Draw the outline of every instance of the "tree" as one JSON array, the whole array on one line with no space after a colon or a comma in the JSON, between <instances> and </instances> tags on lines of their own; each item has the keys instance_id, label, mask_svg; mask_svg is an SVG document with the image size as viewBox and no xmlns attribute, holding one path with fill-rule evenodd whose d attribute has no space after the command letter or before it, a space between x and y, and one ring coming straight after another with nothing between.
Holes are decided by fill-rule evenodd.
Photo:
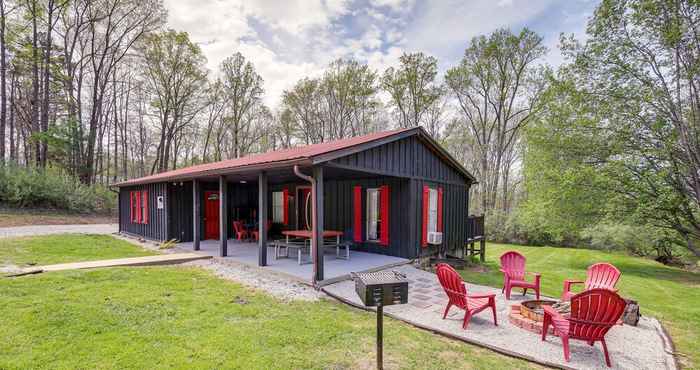
<instances>
[{"instance_id":1,"label":"tree","mask_svg":"<svg viewBox=\"0 0 700 370\"><path fill-rule=\"evenodd\" d=\"M377 96L377 74L366 65L353 60L344 60L340 59L331 63L322 77L317 79L305 78L299 81L292 89L283 92L283 108L284 118L292 121L303 141L308 144L321 142L365 134L376 130L378 110L380 106Z\"/></svg>"},{"instance_id":2,"label":"tree","mask_svg":"<svg viewBox=\"0 0 700 370\"><path fill-rule=\"evenodd\" d=\"M637 222L644 223L674 231L673 242L700 256L700 153L700 54L700 39L697 35L697 26L700 22L700 9L694 1L605 0L596 10L588 28L589 39L583 45L564 40L565 50L573 62L571 67L577 88L584 94L588 114L598 114L601 118L594 127L599 133L618 139L612 141L621 147L615 155L597 156L594 162L612 178L610 190L617 194L616 203L622 216L635 216Z\"/></svg>"},{"instance_id":3,"label":"tree","mask_svg":"<svg viewBox=\"0 0 700 370\"><path fill-rule=\"evenodd\" d=\"M426 124L426 118L429 114L431 109L441 109L438 101L444 94L443 90L435 81L437 74L437 58L420 53L404 53L399 60L400 64L399 68L389 67L384 73L381 80L381 87L390 95L393 108L400 127L411 127Z\"/></svg>"},{"instance_id":4,"label":"tree","mask_svg":"<svg viewBox=\"0 0 700 370\"><path fill-rule=\"evenodd\" d=\"M457 150L472 150L474 161L468 167L476 173L479 180L478 189L482 212L489 211L497 207L497 197L500 188L502 195L501 207L503 211L507 211L510 180L516 147L523 127L531 120L532 115L536 110L542 88L541 81L533 64L548 51L542 44L542 38L528 29L524 29L517 35L506 29L500 29L487 36L478 36L472 39L459 65L449 70L445 77L446 83L458 103L461 114L462 129L458 131L465 137L461 142L470 143L471 148L461 147Z\"/></svg>"},{"instance_id":5,"label":"tree","mask_svg":"<svg viewBox=\"0 0 700 370\"><path fill-rule=\"evenodd\" d=\"M204 105L200 100L206 81L206 73L205 68L206 60L198 46L190 41L187 33L169 30L164 32L152 34L145 37L143 50L145 71L148 88L153 97L152 106L157 110L160 126L159 135L160 139L158 144L156 158L151 169L151 173L164 171L170 169L174 141L180 134L193 120L200 111ZM175 166L177 158L173 156L171 165Z\"/></svg>"},{"instance_id":6,"label":"tree","mask_svg":"<svg viewBox=\"0 0 700 370\"><path fill-rule=\"evenodd\" d=\"M93 182L95 173L95 162L97 138L102 125L105 98L113 72L122 61L133 46L142 36L158 28L164 20L165 14L161 0L99 0L97 1L85 1L86 12L89 22L86 31L86 50L89 55L88 61L90 94L89 115L87 119L87 135L83 134L81 128L79 142L86 141L80 155L80 177L82 183L89 184Z\"/></svg>"},{"instance_id":7,"label":"tree","mask_svg":"<svg viewBox=\"0 0 700 370\"><path fill-rule=\"evenodd\" d=\"M221 71L223 75L223 83L224 93L227 100L226 120L233 142L233 151L231 154L233 158L237 158L241 156L243 151L243 143L246 139L244 134L250 129L247 125L251 122L244 118L261 103L261 99L264 92L263 87L263 79L257 74L252 63L246 61L245 57L240 53L236 53L224 60L221 65Z\"/></svg>"}]
</instances>

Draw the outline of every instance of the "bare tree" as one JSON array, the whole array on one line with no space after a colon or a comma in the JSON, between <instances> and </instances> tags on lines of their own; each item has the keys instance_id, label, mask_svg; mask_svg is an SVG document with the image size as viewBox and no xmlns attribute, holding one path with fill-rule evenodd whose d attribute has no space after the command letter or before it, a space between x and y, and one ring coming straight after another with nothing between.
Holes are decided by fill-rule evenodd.
<instances>
[{"instance_id":1,"label":"bare tree","mask_svg":"<svg viewBox=\"0 0 700 370\"><path fill-rule=\"evenodd\" d=\"M445 78L448 86L459 104L465 133L471 137L478 163L473 169L479 179L479 194L482 212L495 208L502 173L510 171L511 160L505 160L506 155L519 140L521 130L530 120L536 108L541 89L533 67L535 62L545 54L547 50L542 44L542 38L528 29L524 29L517 35L508 30L500 29L487 36L478 36L471 41L460 64L448 71Z\"/></svg>"}]
</instances>

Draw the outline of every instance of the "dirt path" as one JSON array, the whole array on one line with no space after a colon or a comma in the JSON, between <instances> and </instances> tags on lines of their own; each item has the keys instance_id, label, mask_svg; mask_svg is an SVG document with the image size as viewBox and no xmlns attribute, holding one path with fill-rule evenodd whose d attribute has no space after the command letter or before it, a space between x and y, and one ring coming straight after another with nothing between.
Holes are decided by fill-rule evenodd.
<instances>
[{"instance_id":1,"label":"dirt path","mask_svg":"<svg viewBox=\"0 0 700 370\"><path fill-rule=\"evenodd\" d=\"M38 225L28 226L6 227L0 227L0 238L18 237L25 236L61 234L71 233L94 234L111 234L118 231L118 224L89 224L87 225Z\"/></svg>"}]
</instances>

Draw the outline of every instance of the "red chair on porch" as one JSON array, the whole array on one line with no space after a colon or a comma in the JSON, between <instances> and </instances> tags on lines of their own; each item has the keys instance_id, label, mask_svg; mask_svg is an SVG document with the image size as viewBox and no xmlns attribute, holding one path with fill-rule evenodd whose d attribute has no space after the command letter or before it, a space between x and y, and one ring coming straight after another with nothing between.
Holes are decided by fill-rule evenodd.
<instances>
[{"instance_id":1,"label":"red chair on porch","mask_svg":"<svg viewBox=\"0 0 700 370\"><path fill-rule=\"evenodd\" d=\"M518 287L523 288L523 295L525 295L528 289L534 289L536 294L536 299L540 300L540 280L541 276L539 273L527 272L525 271L526 259L523 255L515 251L508 251L500 257L501 266L500 270L504 275L504 280L502 292L505 292L507 300L510 300L510 295L512 287ZM528 273L534 275L534 282L529 282L525 280L525 275Z\"/></svg>"},{"instance_id":2,"label":"red chair on porch","mask_svg":"<svg viewBox=\"0 0 700 370\"><path fill-rule=\"evenodd\" d=\"M621 274L617 268L608 263L597 263L588 267L586 281L572 280L565 280L564 285L563 292L561 296L561 300L569 300L577 293L571 292L571 286L574 284L578 284L585 283L585 290L588 290L598 288L602 288L617 292L616 291L615 286Z\"/></svg>"},{"instance_id":3,"label":"red chair on porch","mask_svg":"<svg viewBox=\"0 0 700 370\"><path fill-rule=\"evenodd\" d=\"M472 316L490 307L492 310L494 323L497 327L497 320L495 300L495 294L471 295L467 295L466 287L459 274L448 264L441 263L436 266L436 273L440 282L448 297L449 301L445 310L443 317L445 319L451 307L456 306L466 311L463 321L463 329L466 329Z\"/></svg>"},{"instance_id":4,"label":"red chair on porch","mask_svg":"<svg viewBox=\"0 0 700 370\"><path fill-rule=\"evenodd\" d=\"M248 230L244 226L243 222L239 221L233 221L233 226L235 235L237 240L242 241L249 238Z\"/></svg>"},{"instance_id":5,"label":"red chair on porch","mask_svg":"<svg viewBox=\"0 0 700 370\"><path fill-rule=\"evenodd\" d=\"M256 229L252 231L253 238L257 241L259 240L259 229ZM266 224L266 229L269 234L269 232L272 226L272 220L268 220Z\"/></svg>"},{"instance_id":6,"label":"red chair on porch","mask_svg":"<svg viewBox=\"0 0 700 370\"><path fill-rule=\"evenodd\" d=\"M570 358L569 339L576 339L585 341L592 347L596 341L601 341L607 366L612 367L604 336L616 323L624 312L626 303L617 293L603 288L594 288L575 295L571 299L571 312L569 316L563 316L550 306L543 306L544 314L542 337L542 341L546 341L549 325L553 325L555 335L561 338L563 346L565 360L569 362Z\"/></svg>"}]
</instances>

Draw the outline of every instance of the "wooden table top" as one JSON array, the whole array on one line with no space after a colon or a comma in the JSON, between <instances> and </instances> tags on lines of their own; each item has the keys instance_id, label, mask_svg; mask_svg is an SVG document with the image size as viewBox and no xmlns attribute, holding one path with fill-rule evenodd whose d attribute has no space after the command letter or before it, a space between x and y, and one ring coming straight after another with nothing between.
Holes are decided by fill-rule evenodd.
<instances>
[{"instance_id":1,"label":"wooden table top","mask_svg":"<svg viewBox=\"0 0 700 370\"><path fill-rule=\"evenodd\" d=\"M289 236L305 238L312 238L312 232L308 230L285 230L287 231L282 231L282 235ZM323 237L333 237L342 236L343 232L339 231L329 230L323 230Z\"/></svg>"}]
</instances>

